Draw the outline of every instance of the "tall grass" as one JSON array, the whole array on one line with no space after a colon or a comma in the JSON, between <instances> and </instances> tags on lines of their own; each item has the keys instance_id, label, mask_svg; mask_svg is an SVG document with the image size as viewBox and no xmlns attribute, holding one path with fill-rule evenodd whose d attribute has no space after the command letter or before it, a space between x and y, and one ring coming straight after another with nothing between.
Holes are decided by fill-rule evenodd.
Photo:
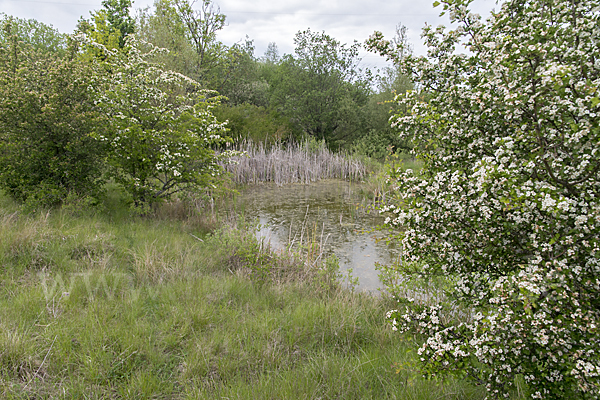
<instances>
[{"instance_id":1,"label":"tall grass","mask_svg":"<svg viewBox=\"0 0 600 400\"><path fill-rule=\"evenodd\" d=\"M240 184L252 184L264 182L273 182L279 185L294 183L309 183L324 179L334 178L357 181L362 180L367 176L367 169L363 163L347 154L332 153L323 142L317 142L313 140L300 143L292 143L285 145L278 143L268 148L261 143L256 144L250 141L245 141L236 145L236 150L245 152L243 156L234 157L231 163L223 165L227 171L231 173L233 181Z\"/></svg>"},{"instance_id":2,"label":"tall grass","mask_svg":"<svg viewBox=\"0 0 600 400\"><path fill-rule=\"evenodd\" d=\"M172 206L155 217L124 217L122 210L108 210L104 213L71 213L60 209L26 216L0 198L0 394L1 399L303 399L460 399L483 398L486 393L459 380L427 381L420 377L415 365L418 355L408 352L417 338L396 335L385 322L384 314L392 305L383 298L347 291L338 284L332 259L326 269L309 270L302 260L269 252L244 224L223 227L209 234L202 231L206 225L195 213L187 220L181 217L182 208Z\"/></svg>"}]
</instances>

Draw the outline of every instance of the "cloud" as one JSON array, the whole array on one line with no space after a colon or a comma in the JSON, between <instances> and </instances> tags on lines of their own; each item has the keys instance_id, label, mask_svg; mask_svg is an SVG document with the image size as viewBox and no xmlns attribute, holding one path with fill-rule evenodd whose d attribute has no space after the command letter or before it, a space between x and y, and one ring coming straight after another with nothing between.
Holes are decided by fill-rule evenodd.
<instances>
[{"instance_id":1,"label":"cloud","mask_svg":"<svg viewBox=\"0 0 600 400\"><path fill-rule=\"evenodd\" d=\"M227 16L228 26L219 33L219 38L226 43L234 43L247 35L254 40L257 55L263 54L269 42L276 42L281 53L293 53L294 48L293 39L296 32L310 28L314 31L324 31L341 42L351 44L356 40L362 44L375 30L381 31L389 38L394 37L396 24L401 23L408 27L409 40L413 43L420 43L420 33L425 21L434 21L439 13L427 2L420 2L405 0L394 1L372 0L368 2L355 0L335 1L294 1L278 2L261 0L252 2L236 0L219 0L221 11ZM382 58L370 53L363 53L364 65L382 66L386 65Z\"/></svg>"},{"instance_id":2,"label":"cloud","mask_svg":"<svg viewBox=\"0 0 600 400\"><path fill-rule=\"evenodd\" d=\"M448 19L439 17L440 8L434 9L432 5L433 1L397 0L371 0L367 1L351 0L215 0L214 2L227 17L227 25L218 35L219 39L228 45L244 40L246 35L254 41L257 57L262 55L271 41L277 44L281 54L294 52L293 38L297 32L310 28L314 31L323 31L343 43L351 44L355 40L363 43L373 31L379 30L388 38L393 38L397 24L401 23L407 27L408 39L412 43L417 54L425 54L426 50L420 37L421 31L426 22L432 25L448 24ZM70 33L74 30L80 17L89 18L90 12L101 8L101 0L0 0L0 9L7 14L22 18L32 18L53 26L62 32ZM496 5L494 0L477 0L472 5L474 10L485 16ZM382 58L370 53L363 53L363 65L380 66L386 65ZM134 0L134 9L152 6L154 0Z\"/></svg>"}]
</instances>

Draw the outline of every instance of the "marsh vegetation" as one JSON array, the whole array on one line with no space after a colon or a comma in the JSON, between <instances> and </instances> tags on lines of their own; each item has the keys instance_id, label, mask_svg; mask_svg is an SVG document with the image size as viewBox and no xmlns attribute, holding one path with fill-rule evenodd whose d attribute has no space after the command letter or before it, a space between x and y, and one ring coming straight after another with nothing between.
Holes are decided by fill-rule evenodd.
<instances>
[{"instance_id":1,"label":"marsh vegetation","mask_svg":"<svg viewBox=\"0 0 600 400\"><path fill-rule=\"evenodd\" d=\"M41 23L0 15L0 398L305 398L309 399L470 398L600 399L600 223L600 96L600 2L596 0L508 0L485 21L469 10L470 0L437 0L452 22L451 28L425 26L423 35L429 56L414 56L401 24L392 40L375 31L363 45L394 64L377 76L361 68L358 41L349 46L311 28L296 33L294 53L280 56L274 43L263 57L256 57L251 39L227 47L216 38L227 19L210 0L159 0L133 18L131 0L105 0L89 20L81 19L74 35L64 35ZM400 252L382 268L385 291L380 297L355 289L353 278L344 277L344 254L328 249L328 241L355 240L374 208L385 214L383 239L396 244ZM325 199L313 198L312 189L328 186L329 179L343 179L341 195L325 190ZM418 159L413 168L400 162L408 152ZM236 191L245 192L251 200L237 203ZM362 247L348 241L351 251Z\"/></svg>"},{"instance_id":2,"label":"marsh vegetation","mask_svg":"<svg viewBox=\"0 0 600 400\"><path fill-rule=\"evenodd\" d=\"M227 163L222 164L226 171L231 173L233 181L239 184L252 184L270 182L280 185L299 183L303 184L316 182L323 179L337 179L355 181L362 181L368 176L368 170L360 159L341 153L334 153L329 149L324 141L317 141L313 139L298 143L293 141L286 144L279 142L268 146L263 142L255 143L251 141L245 141L232 147L243 154L230 158Z\"/></svg>"},{"instance_id":3,"label":"marsh vegetation","mask_svg":"<svg viewBox=\"0 0 600 400\"><path fill-rule=\"evenodd\" d=\"M0 293L0 392L3 398L221 398L254 399L258 398L431 399L442 397L454 399L477 398L482 392L459 381L434 382L421 379L415 368L416 355L408 350L413 339L398 340L382 317L391 304L388 299L342 288L337 261L331 257L316 261L294 252L274 252L252 234L254 228L231 217L176 202L162 205L154 216L132 216L123 201L123 193L112 186L100 212L75 205L26 215L7 197L0 198L0 261L2 265Z\"/></svg>"}]
</instances>

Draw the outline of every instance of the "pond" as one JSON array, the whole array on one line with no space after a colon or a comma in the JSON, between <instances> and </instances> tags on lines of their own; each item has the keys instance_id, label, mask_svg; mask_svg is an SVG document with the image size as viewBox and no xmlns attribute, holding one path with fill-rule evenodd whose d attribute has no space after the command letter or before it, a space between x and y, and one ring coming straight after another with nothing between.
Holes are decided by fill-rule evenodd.
<instances>
[{"instance_id":1,"label":"pond","mask_svg":"<svg viewBox=\"0 0 600 400\"><path fill-rule=\"evenodd\" d=\"M324 257L334 253L339 260L340 270L346 275L350 269L352 276L358 278L358 290L371 291L375 292L381 286L375 264L390 264L397 255L397 250L386 244L384 233L374 229L383 223L383 218L369 206L360 191L362 185L339 180L324 180L315 183L278 186L268 183L248 186L240 192L238 207L246 217L258 220L259 224L257 235L270 243L274 250L283 250L291 246L299 246L311 242L319 244Z\"/></svg>"}]
</instances>

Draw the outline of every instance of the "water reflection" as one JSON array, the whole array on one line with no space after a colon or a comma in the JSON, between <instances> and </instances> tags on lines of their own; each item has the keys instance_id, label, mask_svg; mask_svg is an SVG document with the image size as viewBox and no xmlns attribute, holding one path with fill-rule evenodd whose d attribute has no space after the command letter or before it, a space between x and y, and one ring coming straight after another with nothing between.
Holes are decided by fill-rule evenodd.
<instances>
[{"instance_id":1,"label":"water reflection","mask_svg":"<svg viewBox=\"0 0 600 400\"><path fill-rule=\"evenodd\" d=\"M246 187L241 193L239 205L247 217L258 219L261 226L257 234L269 241L274 249L279 250L313 241L322 243L326 254L333 253L338 257L342 271L347 272L351 267L353 276L357 277L359 281L358 289L374 291L381 286L375 266L376 263L389 264L395 254L395 249L386 246L383 233L371 230L384 220L375 212L368 213L364 206L364 198L359 194L360 184L336 180L328 180L309 184L293 184L279 187L273 184L263 184Z\"/></svg>"}]
</instances>

